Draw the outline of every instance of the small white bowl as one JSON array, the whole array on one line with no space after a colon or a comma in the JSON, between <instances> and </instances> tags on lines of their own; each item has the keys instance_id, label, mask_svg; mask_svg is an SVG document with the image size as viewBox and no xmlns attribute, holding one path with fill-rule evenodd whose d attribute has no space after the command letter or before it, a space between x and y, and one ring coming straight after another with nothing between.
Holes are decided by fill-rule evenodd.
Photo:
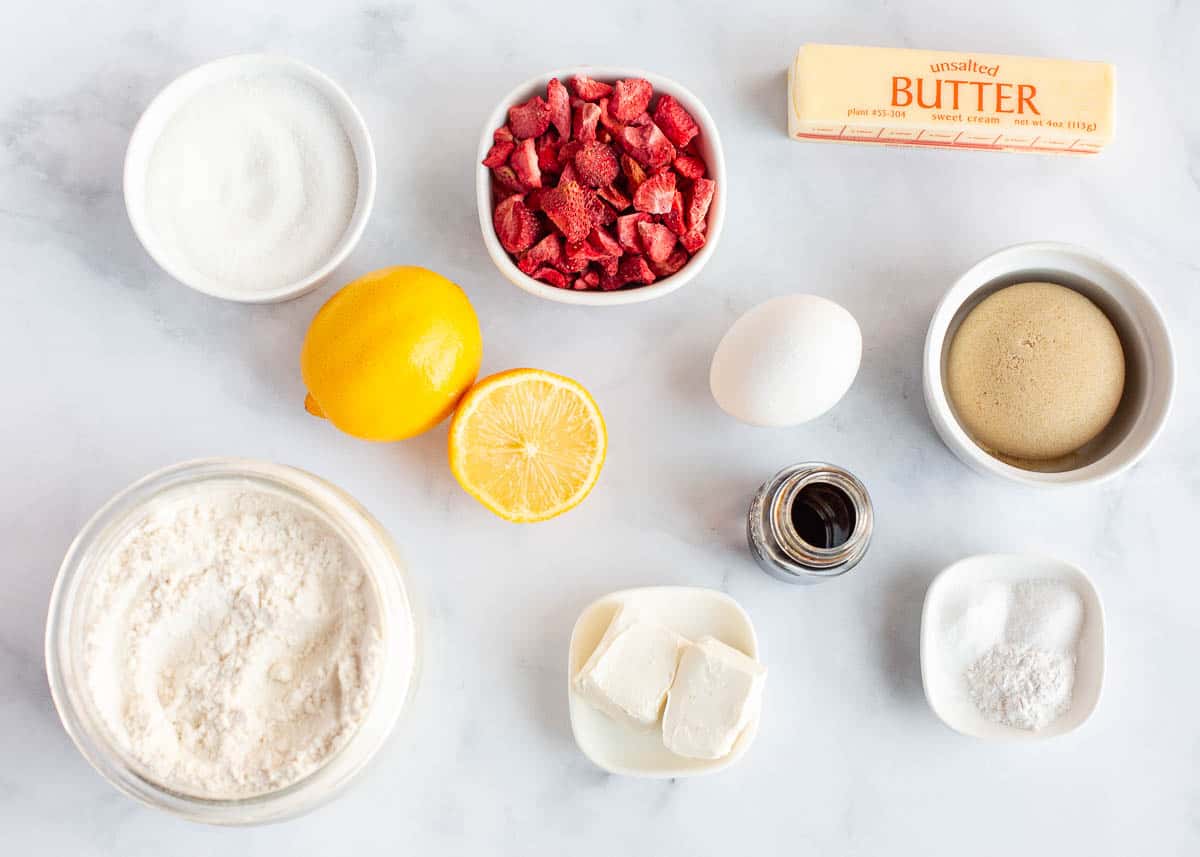
<instances>
[{"instance_id":1,"label":"small white bowl","mask_svg":"<svg viewBox=\"0 0 1200 857\"><path fill-rule=\"evenodd\" d=\"M942 571L929 586L922 611L920 645L921 673L926 698L931 709L950 728L969 737L1000 741L1037 741L1066 734L1075 730L1089 718L1099 702L1105 671L1105 627L1103 606L1094 584L1085 572L1061 560L1031 555L991 554L972 556L959 561ZM946 663L939 641L943 628L940 619L949 606L967 601L968 589L991 583L1011 584L1026 580L1054 580L1066 584L1082 597L1084 608L1084 619L1076 649L1075 679L1070 707L1065 714L1041 730L1030 731L986 720L966 694L962 679L962 666Z\"/></svg>"},{"instance_id":2,"label":"small white bowl","mask_svg":"<svg viewBox=\"0 0 1200 857\"><path fill-rule=\"evenodd\" d=\"M712 256L722 233L725 216L726 174L723 152L715 122L701 101L687 89L671 79L632 68L600 66L577 66L557 70L529 79L512 90L502 98L484 125L476 160L476 184L478 213L484 242L490 256L501 273L516 286L539 297L558 302L579 305L619 305L643 302L664 296L684 286L696 276ZM611 291L580 291L558 288L536 280L522 272L501 245L494 230L491 170L481 164L493 143L493 132L507 122L509 108L539 94L544 95L549 80L556 77L565 84L577 73L607 82L619 79L644 78L650 82L656 94L670 94L690 113L700 127L698 144L707 166L709 175L716 183L716 191L707 216L706 244L676 273L648 285Z\"/></svg>"},{"instance_id":3,"label":"small white bowl","mask_svg":"<svg viewBox=\"0 0 1200 857\"><path fill-rule=\"evenodd\" d=\"M759 716L746 727L727 756L714 760L684 758L669 751L663 743L661 727L641 732L617 722L595 708L577 693L573 683L621 605L632 602L664 625L692 640L709 635L757 660L759 656L757 638L749 616L734 600L720 591L694 587L666 586L623 590L606 595L585 608L575 624L569 647L567 678L570 717L573 734L580 749L595 765L611 773L644 778L681 778L716 772L734 764L747 752L757 733Z\"/></svg>"},{"instance_id":4,"label":"small white bowl","mask_svg":"<svg viewBox=\"0 0 1200 857\"><path fill-rule=\"evenodd\" d=\"M295 298L319 286L331 272L347 258L360 240L373 207L376 187L376 164L373 146L365 121L344 90L331 79L313 67L287 57L263 54L244 54L212 61L188 71L169 84L155 97L136 124L127 149L124 167L124 197L129 220L140 243L161 268L181 283L210 296L243 303L273 303ZM145 202L146 171L155 145L169 119L200 90L218 81L264 71L284 72L311 85L327 99L336 112L353 148L357 164L358 183L356 204L344 234L331 255L321 266L298 281L273 289L249 292L235 288L195 270L175 257L159 238L148 220Z\"/></svg>"},{"instance_id":5,"label":"small white bowl","mask_svg":"<svg viewBox=\"0 0 1200 857\"><path fill-rule=\"evenodd\" d=\"M1175 386L1174 353L1165 320L1152 298L1130 275L1088 250L1067 244L1038 242L1012 246L986 257L961 276L943 298L932 316L925 343L923 377L925 400L933 425L949 449L965 464L980 473L1029 485L1046 486L1092 483L1111 478L1133 466L1146 453L1162 429L1169 414ZM1029 281L1047 281L1069 287L1088 297L1104 311L1119 334L1126 358L1126 383L1123 398L1114 417L1102 434L1076 452L1056 461L1020 467L992 456L972 439L956 416L945 387L945 367L950 345L963 319L986 296L1006 286Z\"/></svg>"}]
</instances>

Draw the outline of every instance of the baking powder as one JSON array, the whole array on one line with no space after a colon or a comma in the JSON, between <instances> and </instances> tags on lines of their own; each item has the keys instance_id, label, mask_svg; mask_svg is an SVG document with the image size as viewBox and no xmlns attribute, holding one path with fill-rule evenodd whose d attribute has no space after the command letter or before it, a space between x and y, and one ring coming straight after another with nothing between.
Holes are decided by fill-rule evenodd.
<instances>
[{"instance_id":1,"label":"baking powder","mask_svg":"<svg viewBox=\"0 0 1200 857\"><path fill-rule=\"evenodd\" d=\"M383 651L377 596L359 561L329 525L288 497L236 484L188 490L163 499L122 536L100 568L86 603L84 635L85 684L113 740L144 769L146 776L173 789L205 798L243 798L280 789L308 775L348 741L365 715L379 681Z\"/></svg>"}]
</instances>

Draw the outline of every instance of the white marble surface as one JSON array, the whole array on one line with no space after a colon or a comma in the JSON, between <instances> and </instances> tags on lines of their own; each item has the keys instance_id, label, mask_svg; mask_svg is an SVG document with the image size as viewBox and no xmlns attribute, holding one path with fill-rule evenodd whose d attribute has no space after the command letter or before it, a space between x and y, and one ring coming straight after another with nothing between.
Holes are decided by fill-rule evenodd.
<instances>
[{"instance_id":1,"label":"white marble surface","mask_svg":"<svg viewBox=\"0 0 1200 857\"><path fill-rule=\"evenodd\" d=\"M1200 323L1200 112L1195 93L1200 4L1175 0L1129 3L740 0L737 4L608 2L559 26L552 3L296 1L259 11L229 0L106 4L45 1L8 16L0 33L0 249L5 271L2 334L0 685L0 850L9 855L392 854L1182 854L1200 851L1199 574L1192 544L1200 491L1195 331ZM50 706L42 662L43 615L56 566L76 529L106 497L147 471L184 458L227 454L266 457L306 467L343 485L379 516L403 546L430 614L429 669L415 717L345 797L305 818L260 830L208 830L144 809L108 787L73 749ZM581 378L604 407L612 440L600 486L581 509L545 526L518 528L497 521L460 491L444 464L445 427L402 445L359 444L304 414L296 357L307 321L334 285L293 303L256 309L206 299L167 279L138 247L125 220L119 186L123 150L133 122L158 88L189 67L220 55L259 49L289 53L328 71L355 96L374 133L382 175L375 217L338 281L390 263L424 263L466 287L483 321L486 371L533 364ZM575 61L638 65L678 78L703 98L719 123L729 160L729 222L719 251L700 279L669 299L614 311L563 308L518 292L493 270L477 233L471 173L481 118L515 81ZM923 409L918 374L923 329L940 292L975 259L1006 244L1033 239L1071 240L1100 250L1144 280L1171 318L1182 373L1175 413L1157 447L1133 473L1099 488L1042 494L973 476L936 439ZM661 583L715 586L735 595L755 619L772 672L760 738L740 766L712 778L675 782L624 780L594 770L571 743L563 684L566 641L578 610L615 587ZM1095 161L789 143L782 130L784 67L805 39L1109 59L1120 69L1117 143ZM1014 549L1047 551L1090 569L1108 605L1110 677L1098 714L1079 733L1045 745L990 746L959 738L934 719L921 696L916 647L920 599L936 571L967 553ZM799 430L765 431L738 425L718 411L707 392L707 362L722 331L741 311L770 296L800 289L834 297L858 316L867 343L860 378L834 413ZM819 588L789 589L757 571L741 542L749 494L776 466L814 456L847 465L866 481L878 505L877 543L851 576Z\"/></svg>"}]
</instances>

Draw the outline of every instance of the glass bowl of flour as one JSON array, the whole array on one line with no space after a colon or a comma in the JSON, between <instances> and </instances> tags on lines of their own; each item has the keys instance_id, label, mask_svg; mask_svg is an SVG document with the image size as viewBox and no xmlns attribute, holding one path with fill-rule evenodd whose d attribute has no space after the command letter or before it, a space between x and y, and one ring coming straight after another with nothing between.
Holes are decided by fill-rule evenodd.
<instances>
[{"instance_id":1,"label":"glass bowl of flour","mask_svg":"<svg viewBox=\"0 0 1200 857\"><path fill-rule=\"evenodd\" d=\"M411 702L419 673L420 634L405 570L387 533L359 504L335 486L298 469L254 460L212 459L179 464L149 475L117 495L86 524L67 552L52 595L46 634L47 671L54 701L66 730L89 762L118 789L142 802L193 820L217 824L257 824L299 815L333 797L371 760Z\"/></svg>"}]
</instances>

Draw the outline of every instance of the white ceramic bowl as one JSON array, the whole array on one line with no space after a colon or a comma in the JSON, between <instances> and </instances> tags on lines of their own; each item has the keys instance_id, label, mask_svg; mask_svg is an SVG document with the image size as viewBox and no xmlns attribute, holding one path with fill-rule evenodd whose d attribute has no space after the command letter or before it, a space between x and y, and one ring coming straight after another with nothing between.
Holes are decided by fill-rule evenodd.
<instances>
[{"instance_id":1,"label":"white ceramic bowl","mask_svg":"<svg viewBox=\"0 0 1200 857\"><path fill-rule=\"evenodd\" d=\"M484 243L495 265L508 280L525 291L548 300L579 305L617 305L643 302L664 296L680 288L696 277L714 253L722 232L725 217L726 173L723 152L715 122L701 101L691 92L671 79L632 68L600 66L577 66L557 70L532 78L517 86L502 98L484 124L476 160L476 187L478 212ZM676 273L648 285L608 292L561 289L536 280L522 272L501 245L495 233L490 169L481 164L493 144L493 131L506 123L509 108L545 91L549 80L556 77L565 84L575 74L585 74L595 79L609 82L619 79L644 78L652 84L655 94L666 93L676 98L693 117L700 128L698 143L710 176L716 183L716 191L707 216L706 245Z\"/></svg>"},{"instance_id":2,"label":"white ceramic bowl","mask_svg":"<svg viewBox=\"0 0 1200 857\"><path fill-rule=\"evenodd\" d=\"M759 656L758 643L751 620L737 602L720 591L694 587L666 586L622 590L605 596L585 608L575 624L569 647L567 677L570 720L577 746L595 765L611 773L646 778L681 778L716 772L734 764L746 753L758 732L758 716L741 733L728 756L713 760L684 758L669 751L663 743L661 727L642 732L617 722L595 708L575 691L574 680L592 653L621 605L631 602L669 628L694 641L708 634L757 660Z\"/></svg>"},{"instance_id":3,"label":"white ceramic bowl","mask_svg":"<svg viewBox=\"0 0 1200 857\"><path fill-rule=\"evenodd\" d=\"M1175 387L1174 354L1165 320L1151 297L1131 276L1088 250L1067 244L1040 242L1013 246L988 256L962 275L944 296L930 322L925 345L923 379L925 399L933 425L950 450L967 465L978 472L1029 485L1049 486L1098 482L1121 473L1139 461L1158 436L1168 417ZM1037 469L1015 466L989 454L972 439L958 419L945 389L945 367L951 341L963 319L986 296L1004 287L1026 281L1049 281L1069 287L1087 296L1106 313L1120 336L1126 359L1126 384L1123 398L1111 423L1096 439L1063 459L1039 464Z\"/></svg>"},{"instance_id":4,"label":"white ceramic bowl","mask_svg":"<svg viewBox=\"0 0 1200 857\"><path fill-rule=\"evenodd\" d=\"M190 70L166 86L154 99L141 116L131 136L124 164L124 196L129 220L141 244L160 267L178 281L204 294L242 303L271 303L295 298L319 286L332 271L348 257L361 237L373 207L376 187L376 164L373 146L365 121L344 90L328 77L311 66L286 57L262 54L245 54L213 61ZM154 147L166 124L176 111L200 90L216 82L251 73L266 71L283 72L309 84L324 96L335 110L353 148L357 164L358 183L356 203L346 230L330 256L319 267L298 281L273 289L252 292L238 289L195 270L170 252L148 221L145 200L146 171Z\"/></svg>"},{"instance_id":5,"label":"white ceramic bowl","mask_svg":"<svg viewBox=\"0 0 1200 857\"><path fill-rule=\"evenodd\" d=\"M1061 560L1029 555L991 554L971 556L953 564L940 573L928 587L922 612L920 646L922 680L927 701L934 713L951 728L964 735L987 740L1010 741L1036 741L1066 734L1076 729L1090 717L1099 702L1105 671L1105 627L1103 606L1095 586L1085 572ZM1012 584L1025 580L1052 580L1064 583L1080 595L1084 608L1084 619L1076 649L1076 670L1070 708L1059 718L1041 730L1029 731L990 721L982 716L967 694L962 677L963 665L950 662L940 642L945 629L944 620L948 613L961 613L972 589L990 583Z\"/></svg>"}]
</instances>

